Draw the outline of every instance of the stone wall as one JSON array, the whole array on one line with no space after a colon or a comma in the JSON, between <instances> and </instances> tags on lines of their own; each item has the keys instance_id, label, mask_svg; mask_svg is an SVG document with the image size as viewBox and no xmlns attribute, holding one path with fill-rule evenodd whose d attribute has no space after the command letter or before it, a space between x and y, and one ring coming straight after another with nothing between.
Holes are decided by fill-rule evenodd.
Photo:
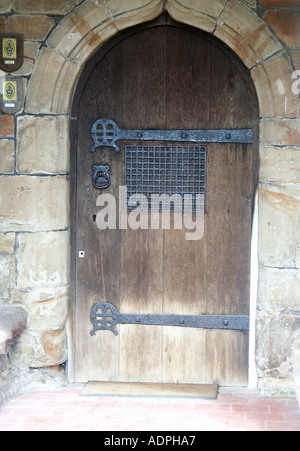
<instances>
[{"instance_id":1,"label":"stone wall","mask_svg":"<svg viewBox=\"0 0 300 451\"><path fill-rule=\"evenodd\" d=\"M278 87L272 93L274 112L267 112L267 102L271 102L271 98L266 96L265 108L261 109L261 116L268 116L261 119L260 171L259 244L259 283L258 287L256 353L261 388L272 392L289 391L294 363L292 348L292 335L300 326L300 262L299 257L300 241L300 139L299 104L299 89L295 90L291 85L296 79L291 76L289 67L293 70L300 70L300 2L296 0L260 0L259 5L259 13L265 20L269 28L277 37L284 50L264 63L265 75Z\"/></svg>"},{"instance_id":2,"label":"stone wall","mask_svg":"<svg viewBox=\"0 0 300 451\"><path fill-rule=\"evenodd\" d=\"M26 94L22 111L15 115L0 115L0 303L16 303L25 307L29 316L28 327L21 339L23 365L32 368L57 367L68 360L68 339L66 330L69 296L69 125L72 94L82 67L100 45L121 30L156 17L165 9L175 19L212 33L235 51L250 70L258 93L260 108L260 172L259 195L259 272L256 333L256 359L260 386L266 390L292 390L293 375L292 335L300 325L300 134L299 99L300 84L295 77L295 70L300 70L300 2L296 0L151 0L0 0L0 31L22 33L25 38L25 55L24 66L12 75L23 80Z\"/></svg>"}]
</instances>

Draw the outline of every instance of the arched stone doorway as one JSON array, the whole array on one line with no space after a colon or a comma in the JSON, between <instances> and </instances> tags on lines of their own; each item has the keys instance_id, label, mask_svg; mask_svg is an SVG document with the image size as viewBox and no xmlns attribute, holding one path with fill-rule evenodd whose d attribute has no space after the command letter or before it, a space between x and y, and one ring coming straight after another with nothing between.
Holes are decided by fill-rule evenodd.
<instances>
[{"instance_id":1,"label":"arched stone doorway","mask_svg":"<svg viewBox=\"0 0 300 451\"><path fill-rule=\"evenodd\" d=\"M84 64L103 43L120 31L156 17L166 8L172 17L180 22L189 24L215 35L235 51L250 70L258 94L260 109L260 154L276 158L278 146L294 146L298 144L297 132L299 112L299 98L292 94L291 83L294 68L288 51L272 32L257 10L255 1L203 2L196 2L169 0L140 1L136 2L112 0L100 4L92 0L87 0L63 19L49 36L45 45L41 48L29 82L26 112L30 115L56 115L69 119L70 108L74 87ZM275 175L262 176L262 182L259 192L259 237L258 246L260 267L259 272L259 295L261 299L260 306L264 304L263 294L265 289L272 282L275 272L277 281L280 275L279 285L285 287L291 274L291 260L296 251L296 239L293 226L293 219L285 221L284 211L278 210L278 197L288 200L296 198L296 191L271 185L268 180L277 180ZM258 321L256 347L257 358L262 362L262 372L269 378L268 368L278 367L277 349L286 346L276 341L271 351L272 331L283 330L287 322L285 315L274 318L271 323L267 310L268 305L258 311ZM290 230L285 239L275 231L280 229ZM275 227L269 228L269 214L273 215ZM288 304L289 291L284 289L286 302ZM72 351L68 351L68 357L72 362ZM270 362L265 365L266 355L270 357ZM281 354L280 362L285 360L285 354ZM291 331L293 319L288 319ZM69 139L65 129L65 141ZM63 235L67 246L67 234ZM68 190L67 182L62 189ZM72 337L72 329L68 335ZM69 375L72 381L72 371Z\"/></svg>"},{"instance_id":2,"label":"arched stone doorway","mask_svg":"<svg viewBox=\"0 0 300 451\"><path fill-rule=\"evenodd\" d=\"M126 32L100 49L87 66L81 77L74 100L72 112L73 151L71 155L72 162L73 224L72 280L74 297L74 335L75 381L108 380L161 382L219 383L223 385L248 385L248 331L189 328L136 325L118 325L119 338L104 330L91 337L90 312L95 303L109 302L122 312L144 315L206 315L231 315L234 320L240 315L249 316L251 229L254 197L257 181L258 105L251 78L247 70L234 54L217 40L163 16L159 20ZM117 198L120 186L128 186L125 178L129 169L123 159L129 148L145 152L140 163L143 167L155 148L151 178L169 178L158 156L176 150L176 160L184 158L177 153L193 149L205 153L205 168L201 169L205 180L205 213L203 217L203 233L194 241L187 241L183 230L153 230L152 223L145 226L137 225L138 230L123 229L118 222L109 230L99 230L98 216L99 192L91 182L91 169L100 164L112 170L110 186L105 185L105 193ZM250 129L254 134L253 144L234 140L227 144L220 138L207 144L198 137L197 147L178 145L159 147L157 142L141 147L120 145L120 153L113 152L108 145L91 155L88 148L92 124L107 116L126 129L144 129L217 130ZM193 154L193 175L198 169L194 167L197 156Z\"/></svg>"}]
</instances>

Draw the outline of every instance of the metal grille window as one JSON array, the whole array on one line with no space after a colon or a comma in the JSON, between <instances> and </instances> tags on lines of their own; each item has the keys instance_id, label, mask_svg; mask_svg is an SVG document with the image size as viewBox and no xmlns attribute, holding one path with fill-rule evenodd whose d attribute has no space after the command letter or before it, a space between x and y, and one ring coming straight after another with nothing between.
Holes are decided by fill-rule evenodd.
<instances>
[{"instance_id":1,"label":"metal grille window","mask_svg":"<svg viewBox=\"0 0 300 451\"><path fill-rule=\"evenodd\" d=\"M204 209L206 189L206 172L207 146L133 146L127 145L125 148L125 184L127 188L127 206L128 210L141 206L147 209L153 207L153 199L160 198L159 209L160 211L168 209L172 211L197 210Z\"/></svg>"}]
</instances>

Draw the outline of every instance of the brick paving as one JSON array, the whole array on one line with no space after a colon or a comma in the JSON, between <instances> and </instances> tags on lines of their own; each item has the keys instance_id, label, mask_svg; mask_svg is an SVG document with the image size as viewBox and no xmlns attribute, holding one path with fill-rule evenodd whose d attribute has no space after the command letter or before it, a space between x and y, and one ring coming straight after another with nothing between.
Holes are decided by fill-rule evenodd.
<instances>
[{"instance_id":1,"label":"brick paving","mask_svg":"<svg viewBox=\"0 0 300 451\"><path fill-rule=\"evenodd\" d=\"M80 396L82 385L70 385L69 387L55 391L26 393L17 396L0 407L0 431L142 431L296 431L300 431L300 415L299 404L294 396L263 396L251 391L238 391L232 392L221 389L216 400L209 400L181 398L157 398Z\"/></svg>"}]
</instances>

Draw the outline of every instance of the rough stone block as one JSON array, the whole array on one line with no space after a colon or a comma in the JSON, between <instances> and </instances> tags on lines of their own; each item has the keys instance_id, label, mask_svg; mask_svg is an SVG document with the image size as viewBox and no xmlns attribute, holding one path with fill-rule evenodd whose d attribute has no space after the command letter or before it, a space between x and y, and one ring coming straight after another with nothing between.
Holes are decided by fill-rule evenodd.
<instances>
[{"instance_id":1,"label":"rough stone block","mask_svg":"<svg viewBox=\"0 0 300 451\"><path fill-rule=\"evenodd\" d=\"M81 2L81 0L38 0L40 1L32 0L13 0L13 9L18 13L25 13L56 14L63 15L69 13L77 4Z\"/></svg>"},{"instance_id":2,"label":"rough stone block","mask_svg":"<svg viewBox=\"0 0 300 451\"><path fill-rule=\"evenodd\" d=\"M258 382L258 392L263 395L276 396L280 396L284 395L289 396L293 396L295 392L294 387L294 382L292 376L292 370L289 371L289 377L282 377L278 376L279 371L276 369L269 372L276 374L274 375L278 375L274 377L266 376L260 376Z\"/></svg>"},{"instance_id":3,"label":"rough stone block","mask_svg":"<svg viewBox=\"0 0 300 451\"><path fill-rule=\"evenodd\" d=\"M5 347L7 342L18 335L19 335L25 330L27 323L27 313L23 308L19 306L7 305L0 305L0 355L5 353Z\"/></svg>"},{"instance_id":4,"label":"rough stone block","mask_svg":"<svg viewBox=\"0 0 300 451\"><path fill-rule=\"evenodd\" d=\"M57 27L49 37L47 43L50 48L54 49L66 57L69 57L73 50L80 44L82 40L89 40L89 35L96 26L108 20L109 17L107 12L103 5L88 1L81 6L75 9L73 13L62 20L59 27Z\"/></svg>"},{"instance_id":5,"label":"rough stone block","mask_svg":"<svg viewBox=\"0 0 300 451\"><path fill-rule=\"evenodd\" d=\"M6 13L11 11L11 5L12 7L11 2L13 0L1 0L0 7L0 13Z\"/></svg>"},{"instance_id":6,"label":"rough stone block","mask_svg":"<svg viewBox=\"0 0 300 451\"><path fill-rule=\"evenodd\" d=\"M6 28L7 32L16 33L22 34L26 40L39 41L44 41L51 30L55 25L53 18L45 15L12 15L7 18Z\"/></svg>"},{"instance_id":7,"label":"rough stone block","mask_svg":"<svg viewBox=\"0 0 300 451\"><path fill-rule=\"evenodd\" d=\"M191 2L187 0L182 1L174 0L169 0L167 3L167 9L172 18L180 22L183 22L201 29L208 32L212 33L217 23L217 19L223 8L225 3L223 0L219 0L215 2L203 1L199 2L195 1Z\"/></svg>"},{"instance_id":8,"label":"rough stone block","mask_svg":"<svg viewBox=\"0 0 300 451\"><path fill-rule=\"evenodd\" d=\"M15 160L15 145L14 140L11 140L4 139L0 140L0 173L5 174L11 174L14 172Z\"/></svg>"},{"instance_id":9,"label":"rough stone block","mask_svg":"<svg viewBox=\"0 0 300 451\"><path fill-rule=\"evenodd\" d=\"M29 331L30 333L25 332L22 334L21 341L22 350L24 358L26 357L28 364L31 368L40 368L44 367L55 366L65 362L68 358L67 351L67 338L65 328L57 330L36 331L38 332Z\"/></svg>"},{"instance_id":10,"label":"rough stone block","mask_svg":"<svg viewBox=\"0 0 300 451\"><path fill-rule=\"evenodd\" d=\"M61 286L63 287L55 286L48 286L46 287L33 287L27 290L20 289L19 291L16 287L14 294L13 302L22 305L29 311L37 305L54 301L58 301L59 299L63 301L68 295L68 286Z\"/></svg>"},{"instance_id":11,"label":"rough stone block","mask_svg":"<svg viewBox=\"0 0 300 451\"><path fill-rule=\"evenodd\" d=\"M297 184L295 187L289 186L288 187L263 184L259 189L259 262L264 265L273 267L284 268L295 268L299 267L300 228L300 194Z\"/></svg>"},{"instance_id":12,"label":"rough stone block","mask_svg":"<svg viewBox=\"0 0 300 451\"><path fill-rule=\"evenodd\" d=\"M15 287L15 256L11 255L0 255L0 296L1 302L8 301L10 300L12 291Z\"/></svg>"},{"instance_id":13,"label":"rough stone block","mask_svg":"<svg viewBox=\"0 0 300 451\"><path fill-rule=\"evenodd\" d=\"M290 53L291 56L294 64L295 69L300 71L300 50L291 50ZM300 77L300 73L298 76L298 80ZM299 81L298 86L300 86L300 82ZM294 80L296 80L295 78Z\"/></svg>"},{"instance_id":14,"label":"rough stone block","mask_svg":"<svg viewBox=\"0 0 300 451\"><path fill-rule=\"evenodd\" d=\"M17 257L18 266L17 285L17 289L28 289L32 287L51 287L56 286L60 287L68 284L68 262L69 236L68 231L61 232L27 233L20 234L18 241L19 247Z\"/></svg>"},{"instance_id":15,"label":"rough stone block","mask_svg":"<svg viewBox=\"0 0 300 451\"><path fill-rule=\"evenodd\" d=\"M36 114L44 113L59 114L65 114L69 113L70 103L75 82L81 67L64 58L65 57L47 48L43 48L34 67L33 73L29 83L27 100L26 105L26 112Z\"/></svg>"},{"instance_id":16,"label":"rough stone block","mask_svg":"<svg viewBox=\"0 0 300 451\"><path fill-rule=\"evenodd\" d=\"M163 11L163 2L160 0L106 0L104 4L109 14L116 26L119 30L144 22L149 21L159 16Z\"/></svg>"},{"instance_id":17,"label":"rough stone block","mask_svg":"<svg viewBox=\"0 0 300 451\"><path fill-rule=\"evenodd\" d=\"M264 182L282 184L300 184L300 147L283 147L263 146L260 147L260 181Z\"/></svg>"},{"instance_id":18,"label":"rough stone block","mask_svg":"<svg viewBox=\"0 0 300 451\"><path fill-rule=\"evenodd\" d=\"M68 295L65 289L64 293L52 298L46 299L42 302L38 302L34 303L27 307L30 323L30 330L38 331L53 330L57 330L62 329L65 325L67 319L68 309Z\"/></svg>"},{"instance_id":19,"label":"rough stone block","mask_svg":"<svg viewBox=\"0 0 300 451\"><path fill-rule=\"evenodd\" d=\"M250 6L250 7L255 9L257 6L257 0L243 0L244 2L245 3Z\"/></svg>"},{"instance_id":20,"label":"rough stone block","mask_svg":"<svg viewBox=\"0 0 300 451\"><path fill-rule=\"evenodd\" d=\"M4 234L0 233L0 253L11 254L15 253L14 252L15 242L15 237L16 237L15 233L6 233Z\"/></svg>"},{"instance_id":21,"label":"rough stone block","mask_svg":"<svg viewBox=\"0 0 300 451\"><path fill-rule=\"evenodd\" d=\"M250 8L242 2L238 0L229 0L225 8L218 21L217 27L214 34L229 46L233 51L239 55L247 67L251 68L260 61L262 61L280 50L282 47L271 32L264 21Z\"/></svg>"},{"instance_id":22,"label":"rough stone block","mask_svg":"<svg viewBox=\"0 0 300 451\"><path fill-rule=\"evenodd\" d=\"M293 379L293 366L292 359L291 338L294 326L294 319L292 315L286 314L270 314L260 310L257 314L256 328L259 339L257 343L257 356L256 356L258 371L263 375L267 377L282 378L288 378Z\"/></svg>"},{"instance_id":23,"label":"rough stone block","mask_svg":"<svg viewBox=\"0 0 300 451\"><path fill-rule=\"evenodd\" d=\"M70 55L70 60L74 61L77 65L83 66L90 57L91 53L91 50L97 50L102 43L112 37L116 34L117 30L113 22L108 19L97 27L87 36L83 39Z\"/></svg>"},{"instance_id":24,"label":"rough stone block","mask_svg":"<svg viewBox=\"0 0 300 451\"><path fill-rule=\"evenodd\" d=\"M296 396L300 407L300 331L299 329L294 332L292 337L293 343L293 348L292 346L293 352L293 368L294 380Z\"/></svg>"},{"instance_id":25,"label":"rough stone block","mask_svg":"<svg viewBox=\"0 0 300 451\"><path fill-rule=\"evenodd\" d=\"M19 173L35 173L58 174L67 173L69 168L69 144L68 121L67 117L63 116L35 117L33 116L23 116L18 119L17 130L18 135L17 154L17 169Z\"/></svg>"},{"instance_id":26,"label":"rough stone block","mask_svg":"<svg viewBox=\"0 0 300 451\"><path fill-rule=\"evenodd\" d=\"M64 18L63 20L50 36L48 40L48 46L82 66L86 60L90 55L93 49L97 48L106 40L117 32L117 29L105 8L102 4L96 4L95 2L89 1L80 6L70 15Z\"/></svg>"},{"instance_id":27,"label":"rough stone block","mask_svg":"<svg viewBox=\"0 0 300 451\"><path fill-rule=\"evenodd\" d=\"M20 69L19 69L13 74L18 76L22 75L23 76L27 76L31 75L34 63L38 55L38 54L40 47L40 43L35 41L25 41L24 44L24 62Z\"/></svg>"},{"instance_id":28,"label":"rough stone block","mask_svg":"<svg viewBox=\"0 0 300 451\"><path fill-rule=\"evenodd\" d=\"M57 88L57 80L61 70L65 62L65 58L62 56L46 48L43 48L36 62L28 87L28 95L25 110L30 113L45 113L52 112L52 107L54 92Z\"/></svg>"},{"instance_id":29,"label":"rough stone block","mask_svg":"<svg viewBox=\"0 0 300 451\"><path fill-rule=\"evenodd\" d=\"M0 136L3 137L14 137L15 126L14 117L15 116L9 115L0 115Z\"/></svg>"},{"instance_id":30,"label":"rough stone block","mask_svg":"<svg viewBox=\"0 0 300 451\"><path fill-rule=\"evenodd\" d=\"M195 15L198 13L211 16L211 17L218 18L222 12L226 3L226 0L217 0L213 2L209 0L168 0L167 5L168 10L171 4L174 7L178 8L178 12L179 11L189 10L190 14Z\"/></svg>"},{"instance_id":31,"label":"rough stone block","mask_svg":"<svg viewBox=\"0 0 300 451\"><path fill-rule=\"evenodd\" d=\"M300 269L281 269L265 267L261 266L259 270L258 293L258 301L259 309L270 312L286 311L299 310L300 277Z\"/></svg>"},{"instance_id":32,"label":"rough stone block","mask_svg":"<svg viewBox=\"0 0 300 451\"><path fill-rule=\"evenodd\" d=\"M33 232L37 231L66 229L69 224L69 202L68 183L67 178L62 176L52 177L12 176L0 176L0 232L25 231L29 231Z\"/></svg>"},{"instance_id":33,"label":"rough stone block","mask_svg":"<svg viewBox=\"0 0 300 451\"><path fill-rule=\"evenodd\" d=\"M296 395L299 405L300 408L300 376L298 373L297 376L294 377L295 383L295 387ZM298 357L298 360L300 360L300 354ZM299 372L300 374L300 370L298 370Z\"/></svg>"},{"instance_id":34,"label":"rough stone block","mask_svg":"<svg viewBox=\"0 0 300 451\"><path fill-rule=\"evenodd\" d=\"M285 51L283 51L264 62L256 66L251 72L258 94L260 110L260 116L265 117L281 116L284 117L297 117L299 114L299 97L293 93L292 86L294 81L292 77L293 69L290 64L288 56Z\"/></svg>"},{"instance_id":35,"label":"rough stone block","mask_svg":"<svg viewBox=\"0 0 300 451\"><path fill-rule=\"evenodd\" d=\"M279 38L286 43L287 47L299 47L300 39L300 13L298 12L287 10L283 10L271 10L267 11L265 17L267 21L271 27L276 33Z\"/></svg>"},{"instance_id":36,"label":"rough stone block","mask_svg":"<svg viewBox=\"0 0 300 451\"><path fill-rule=\"evenodd\" d=\"M291 146L299 146L300 140L300 119L297 118L293 119L277 118L271 119L263 118L260 123L260 139L262 144L270 145Z\"/></svg>"}]
</instances>

